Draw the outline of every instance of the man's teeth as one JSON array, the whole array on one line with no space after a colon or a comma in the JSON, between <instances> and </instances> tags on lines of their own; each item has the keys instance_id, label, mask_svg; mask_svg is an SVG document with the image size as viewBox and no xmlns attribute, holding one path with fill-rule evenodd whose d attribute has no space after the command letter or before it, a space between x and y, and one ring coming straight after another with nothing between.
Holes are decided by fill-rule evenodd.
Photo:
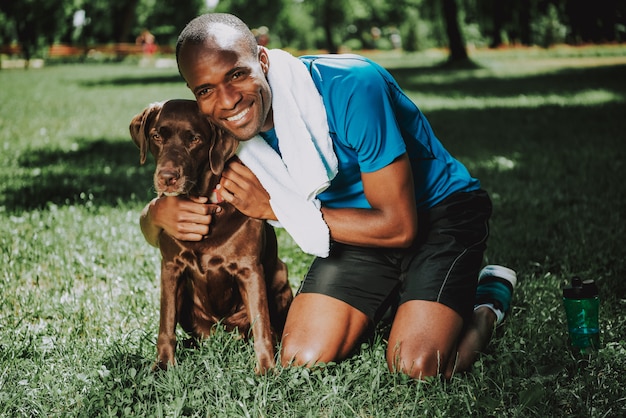
<instances>
[{"instance_id":1,"label":"man's teeth","mask_svg":"<svg viewBox=\"0 0 626 418\"><path fill-rule=\"evenodd\" d=\"M249 112L249 108L246 109L238 114L231 117L227 118L227 121L233 122L241 119Z\"/></svg>"}]
</instances>

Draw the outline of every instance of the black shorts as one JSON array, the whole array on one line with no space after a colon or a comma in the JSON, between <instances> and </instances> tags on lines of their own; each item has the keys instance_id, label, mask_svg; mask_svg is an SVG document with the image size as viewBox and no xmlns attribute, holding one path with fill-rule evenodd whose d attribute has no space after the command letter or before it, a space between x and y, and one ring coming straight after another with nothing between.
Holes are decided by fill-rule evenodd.
<instances>
[{"instance_id":1,"label":"black shorts","mask_svg":"<svg viewBox=\"0 0 626 418\"><path fill-rule=\"evenodd\" d=\"M390 307L412 300L436 301L453 309L467 320L472 313L478 276L489 232L488 223L492 210L492 205L488 194L482 190L470 192L455 193L428 211L418 213L418 235L413 245L405 249L371 248L348 245L332 242L329 257L315 259L299 289L298 293L318 293L327 295L343 301L366 314L375 324Z\"/></svg>"}]
</instances>

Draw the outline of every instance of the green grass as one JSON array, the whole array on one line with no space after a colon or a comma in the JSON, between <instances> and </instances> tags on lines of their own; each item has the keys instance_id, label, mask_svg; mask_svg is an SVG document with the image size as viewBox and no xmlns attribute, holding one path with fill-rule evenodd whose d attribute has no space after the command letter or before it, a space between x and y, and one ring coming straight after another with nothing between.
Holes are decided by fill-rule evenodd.
<instances>
[{"instance_id":1,"label":"green grass","mask_svg":"<svg viewBox=\"0 0 626 418\"><path fill-rule=\"evenodd\" d=\"M349 360L320 369L278 368L274 374L259 377L253 374L254 354L251 345L221 331L194 350L179 350L179 367L165 373L151 373L158 322L158 252L145 243L138 228L138 213L151 196L151 164L140 168L138 152L127 134L130 118L153 100L191 97L174 69L141 68L131 64L50 66L39 70L0 71L0 270L0 417L53 416L385 417L550 416L605 417L626 415L626 257L625 253L626 163L626 60L623 48L577 50L475 52L475 69L453 70L436 67L432 53L400 57L392 54L374 57L390 67L408 93L423 108L443 142L482 182L495 203L486 262L507 265L517 270L520 278L510 318L471 372L447 382L436 379L420 382L388 373L384 359L385 342L380 334L361 347ZM603 349L587 357L569 351L559 288L573 275L596 279L600 288ZM298 252L288 236L280 232L281 256L289 265L292 285L297 286L311 258Z\"/></svg>"}]
</instances>

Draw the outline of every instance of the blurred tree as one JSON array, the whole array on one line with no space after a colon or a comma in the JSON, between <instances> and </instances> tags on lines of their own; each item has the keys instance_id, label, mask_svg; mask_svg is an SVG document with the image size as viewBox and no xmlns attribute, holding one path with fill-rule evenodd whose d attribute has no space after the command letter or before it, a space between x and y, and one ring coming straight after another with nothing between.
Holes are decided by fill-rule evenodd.
<instances>
[{"instance_id":1,"label":"blurred tree","mask_svg":"<svg viewBox=\"0 0 626 418\"><path fill-rule=\"evenodd\" d=\"M490 45L491 48L496 48L500 46L503 42L502 37L502 33L503 29L506 19L506 13L511 10L506 6L505 2L498 0L490 0L492 22L493 26L491 31L492 33L492 39Z\"/></svg>"},{"instance_id":2,"label":"blurred tree","mask_svg":"<svg viewBox=\"0 0 626 418\"><path fill-rule=\"evenodd\" d=\"M401 33L404 32L406 39L413 38L407 44L416 48L417 28L419 21L417 12L422 6L423 0L399 0L393 3L383 0L348 0L346 11L346 24L342 25L350 30L344 34L344 39L354 38L358 40L362 48L369 49L380 48L384 49L393 47L391 36L399 37L397 41L401 42Z\"/></svg>"},{"instance_id":3,"label":"blurred tree","mask_svg":"<svg viewBox=\"0 0 626 418\"><path fill-rule=\"evenodd\" d=\"M617 36L618 28L625 23L626 16L623 15L626 3L622 0L597 0L593 3L583 0L567 0L563 8L566 16L569 22L569 38L571 42L575 44L589 42L612 42L617 40Z\"/></svg>"},{"instance_id":4,"label":"blurred tree","mask_svg":"<svg viewBox=\"0 0 626 418\"><path fill-rule=\"evenodd\" d=\"M522 45L530 46L532 44L531 29L531 19L534 7L535 0L518 0L516 4L518 6L514 9L517 15L517 23L518 27L519 39Z\"/></svg>"},{"instance_id":5,"label":"blurred tree","mask_svg":"<svg viewBox=\"0 0 626 418\"><path fill-rule=\"evenodd\" d=\"M404 50L408 52L414 52L419 50L419 37L418 32L415 24L409 24L404 36L402 45Z\"/></svg>"},{"instance_id":6,"label":"blurred tree","mask_svg":"<svg viewBox=\"0 0 626 418\"><path fill-rule=\"evenodd\" d=\"M252 8L249 0L220 0L214 11L234 14L244 21L250 28L254 28L262 26L268 26L273 33L276 21L282 10L290 7L291 0L255 0Z\"/></svg>"},{"instance_id":7,"label":"blurred tree","mask_svg":"<svg viewBox=\"0 0 626 418\"><path fill-rule=\"evenodd\" d=\"M205 4L205 0L140 0L137 10L137 23L134 28L133 37L136 37L143 28L149 29L151 33L155 35L158 44L175 44L178 35L189 21L201 13Z\"/></svg>"},{"instance_id":8,"label":"blurred tree","mask_svg":"<svg viewBox=\"0 0 626 418\"><path fill-rule=\"evenodd\" d=\"M308 50L315 47L317 35L315 18L311 14L310 8L302 1L290 1L287 5L279 14L274 25L270 25L270 46L275 47L289 47L301 50Z\"/></svg>"},{"instance_id":9,"label":"blurred tree","mask_svg":"<svg viewBox=\"0 0 626 418\"><path fill-rule=\"evenodd\" d=\"M445 26L445 22L443 18L443 9L439 0L421 0L418 6L407 9L407 16L411 16L410 12L417 13L416 20L414 24L417 33L420 40L419 49L448 46L448 41Z\"/></svg>"},{"instance_id":10,"label":"blurred tree","mask_svg":"<svg viewBox=\"0 0 626 418\"><path fill-rule=\"evenodd\" d=\"M449 43L449 54L448 63L461 63L466 62L469 60L465 44L461 32L458 21L458 10L456 0L443 0L442 4L444 17L446 25L446 31Z\"/></svg>"},{"instance_id":11,"label":"blurred tree","mask_svg":"<svg viewBox=\"0 0 626 418\"><path fill-rule=\"evenodd\" d=\"M308 2L289 0L257 0L252 8L249 0L220 0L214 10L216 12L231 13L239 17L253 30L262 27L268 28L269 43L270 47L285 47L289 46L300 49L309 49L314 43L313 19Z\"/></svg>"},{"instance_id":12,"label":"blurred tree","mask_svg":"<svg viewBox=\"0 0 626 418\"><path fill-rule=\"evenodd\" d=\"M83 36L87 44L98 44L114 42L118 43L135 41L132 31L135 21L135 11L138 4L138 0L83 0L78 8L85 10L87 22L83 29Z\"/></svg>"},{"instance_id":13,"label":"blurred tree","mask_svg":"<svg viewBox=\"0 0 626 418\"><path fill-rule=\"evenodd\" d=\"M339 46L335 38L335 28L345 23L345 18L346 0L317 0L319 4L317 7L319 21L324 30L325 45L329 53L334 54L339 53Z\"/></svg>"},{"instance_id":14,"label":"blurred tree","mask_svg":"<svg viewBox=\"0 0 626 418\"><path fill-rule=\"evenodd\" d=\"M238 15L253 29L265 26L269 28L270 46L305 50L315 48L335 52L344 47L357 50L362 48L391 49L401 44L406 51L449 45L451 62L467 60L466 41L475 45L534 44L548 45L565 40L571 43L622 41L626 36L626 0L598 0L594 3L583 0L441 0L279 0L211 0L211 7L216 6L214 10ZM29 58L42 51L45 46L57 42L90 45L117 42L133 42L142 29L147 28L155 35L159 44L173 44L179 32L189 20L209 8L208 0L0 0L0 41L4 44L19 43L25 57ZM75 16L82 18L77 26Z\"/></svg>"},{"instance_id":15,"label":"blurred tree","mask_svg":"<svg viewBox=\"0 0 626 418\"><path fill-rule=\"evenodd\" d=\"M0 2L0 11L4 14L8 27L3 28L7 39L11 35L21 46L23 56L28 61L31 59L39 48L46 44L51 44L54 40L55 36L62 28L66 19L66 11L65 6L66 0L15 0Z\"/></svg>"}]
</instances>

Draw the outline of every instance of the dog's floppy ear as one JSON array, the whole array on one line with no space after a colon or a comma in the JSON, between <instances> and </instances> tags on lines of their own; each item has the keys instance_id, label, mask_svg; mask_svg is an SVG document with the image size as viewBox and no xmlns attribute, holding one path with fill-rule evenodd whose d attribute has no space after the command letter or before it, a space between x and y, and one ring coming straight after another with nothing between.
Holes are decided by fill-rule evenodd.
<instances>
[{"instance_id":1,"label":"dog's floppy ear","mask_svg":"<svg viewBox=\"0 0 626 418\"><path fill-rule=\"evenodd\" d=\"M131 137L140 150L140 163L144 164L146 160L146 156L149 146L149 132L147 132L155 118L160 112L163 106L163 102L157 102L149 105L140 113L135 116L132 120L129 127Z\"/></svg>"},{"instance_id":2,"label":"dog's floppy ear","mask_svg":"<svg viewBox=\"0 0 626 418\"><path fill-rule=\"evenodd\" d=\"M216 175L218 175L222 173L225 164L235 153L239 144L239 141L229 134L221 129L210 123L212 132L214 136L214 140L209 150L209 161L212 172Z\"/></svg>"}]
</instances>

